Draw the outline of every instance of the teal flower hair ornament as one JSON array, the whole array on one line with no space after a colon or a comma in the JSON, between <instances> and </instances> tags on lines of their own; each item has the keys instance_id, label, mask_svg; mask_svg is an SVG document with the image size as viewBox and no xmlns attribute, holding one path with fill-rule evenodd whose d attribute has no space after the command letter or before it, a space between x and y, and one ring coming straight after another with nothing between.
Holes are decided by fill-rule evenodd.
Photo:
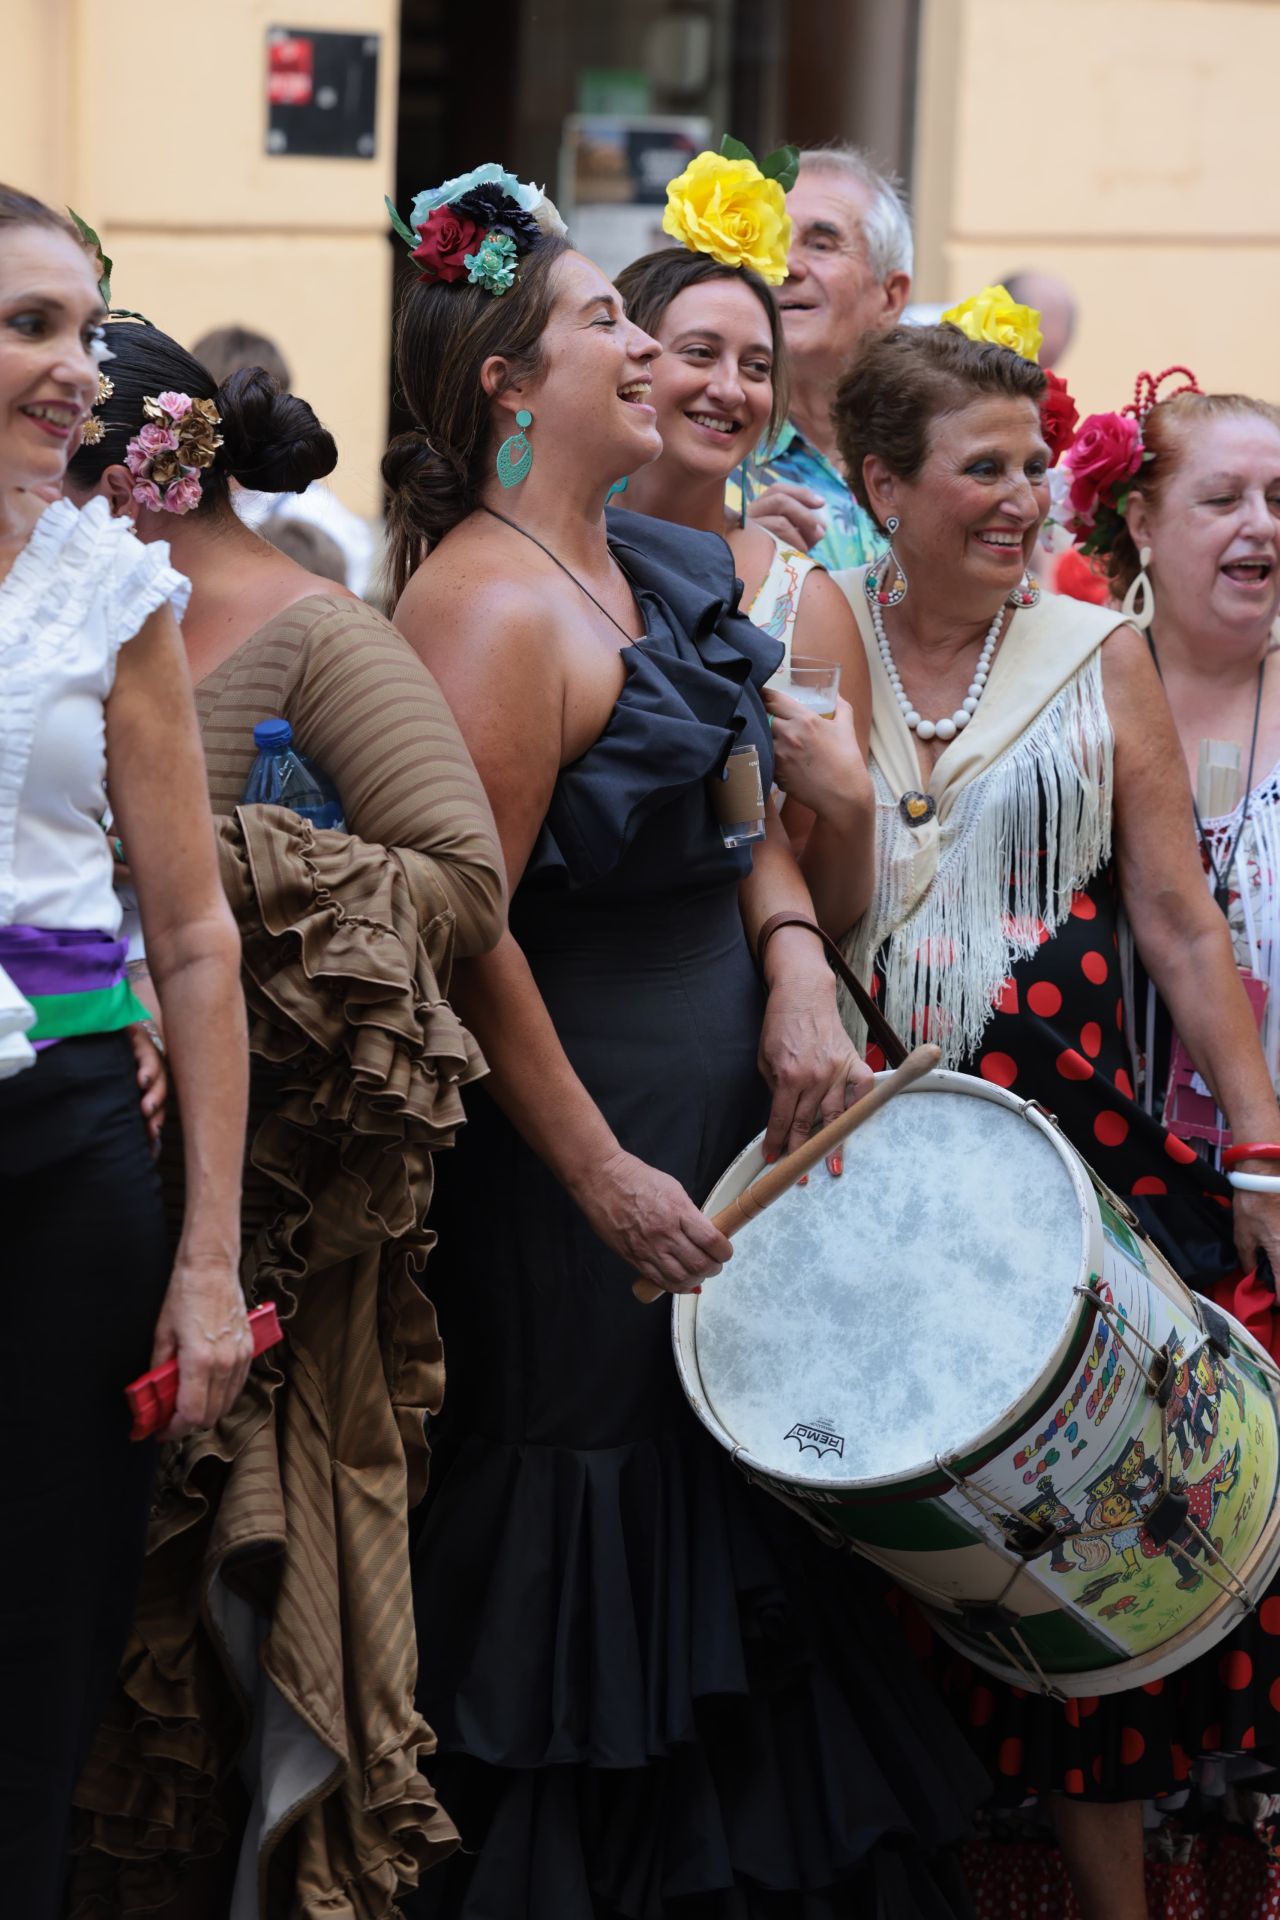
<instances>
[{"instance_id":1,"label":"teal flower hair ornament","mask_svg":"<svg viewBox=\"0 0 1280 1920\"><path fill-rule=\"evenodd\" d=\"M501 295L511 287L515 279L517 252L516 243L506 234L492 229L486 235L477 252L464 254L468 281L493 295Z\"/></svg>"},{"instance_id":2,"label":"teal flower hair ornament","mask_svg":"<svg viewBox=\"0 0 1280 1920\"><path fill-rule=\"evenodd\" d=\"M408 223L403 220L389 199L385 202L394 229L404 241L421 280L454 283L464 280L496 296L506 292L515 282L518 260L546 237L565 237L566 230L554 205L537 186L520 181L492 162L416 195Z\"/></svg>"}]
</instances>

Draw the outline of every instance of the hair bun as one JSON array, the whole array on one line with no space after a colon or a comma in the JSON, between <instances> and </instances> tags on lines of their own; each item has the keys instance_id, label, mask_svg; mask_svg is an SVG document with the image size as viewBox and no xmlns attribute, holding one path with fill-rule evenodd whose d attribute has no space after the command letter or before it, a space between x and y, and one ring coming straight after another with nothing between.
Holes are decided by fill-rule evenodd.
<instances>
[{"instance_id":1,"label":"hair bun","mask_svg":"<svg viewBox=\"0 0 1280 1920\"><path fill-rule=\"evenodd\" d=\"M313 481L332 473L338 459L336 443L307 402L282 389L276 378L261 367L236 370L217 391L216 399L224 444L220 465L242 486L264 492L303 492Z\"/></svg>"},{"instance_id":2,"label":"hair bun","mask_svg":"<svg viewBox=\"0 0 1280 1920\"><path fill-rule=\"evenodd\" d=\"M399 529L416 549L433 547L474 505L469 479L459 462L436 448L425 433L414 429L393 439L382 460L382 476L388 492L388 518L393 534ZM403 588L403 580L397 582L397 592Z\"/></svg>"}]
</instances>

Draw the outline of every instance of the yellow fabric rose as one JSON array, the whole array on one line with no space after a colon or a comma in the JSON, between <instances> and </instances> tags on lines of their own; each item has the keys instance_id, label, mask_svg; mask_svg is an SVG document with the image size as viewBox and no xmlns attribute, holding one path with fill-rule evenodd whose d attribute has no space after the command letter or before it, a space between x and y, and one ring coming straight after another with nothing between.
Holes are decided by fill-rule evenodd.
<instances>
[{"instance_id":1,"label":"yellow fabric rose","mask_svg":"<svg viewBox=\"0 0 1280 1920\"><path fill-rule=\"evenodd\" d=\"M731 267L746 266L754 269L771 285L780 285L786 278L791 226L782 188L776 180L766 178L754 161L728 158L707 150L695 157L683 173L669 183L662 229L690 249Z\"/></svg>"},{"instance_id":2,"label":"yellow fabric rose","mask_svg":"<svg viewBox=\"0 0 1280 1920\"><path fill-rule=\"evenodd\" d=\"M1040 324L1040 314L1034 309L1015 301L1004 286L994 284L941 314L941 322L955 326L972 340L990 342L1007 347L1030 361L1037 362L1043 337Z\"/></svg>"}]
</instances>

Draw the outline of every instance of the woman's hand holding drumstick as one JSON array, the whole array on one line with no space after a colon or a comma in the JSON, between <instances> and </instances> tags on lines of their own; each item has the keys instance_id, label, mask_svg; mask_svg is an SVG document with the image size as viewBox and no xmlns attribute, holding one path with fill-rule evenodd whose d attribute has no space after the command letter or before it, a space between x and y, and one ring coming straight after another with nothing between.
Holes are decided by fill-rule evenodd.
<instances>
[{"instance_id":1,"label":"woman's hand holding drumstick","mask_svg":"<svg viewBox=\"0 0 1280 1920\"><path fill-rule=\"evenodd\" d=\"M920 1045L892 1073L879 1080L851 1106L808 1138L800 1147L770 1167L711 1219L713 1226L731 1240L735 1233L822 1161L841 1142L893 1096L938 1067L942 1055L937 1045ZM631 1289L637 1298L648 1305L668 1291L651 1281L637 1277Z\"/></svg>"}]
</instances>

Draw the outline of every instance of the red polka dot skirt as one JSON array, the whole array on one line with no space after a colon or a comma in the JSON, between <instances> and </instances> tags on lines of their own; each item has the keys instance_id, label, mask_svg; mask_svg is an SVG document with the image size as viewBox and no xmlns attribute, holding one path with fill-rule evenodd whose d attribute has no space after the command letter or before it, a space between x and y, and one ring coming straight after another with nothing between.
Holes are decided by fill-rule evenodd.
<instances>
[{"instance_id":1,"label":"red polka dot skirt","mask_svg":"<svg viewBox=\"0 0 1280 1920\"><path fill-rule=\"evenodd\" d=\"M1018 963L996 997L989 1027L966 1068L1023 1098L1034 1098L1055 1114L1071 1142L1116 1192L1132 1199L1147 1231L1178 1270L1205 1290L1235 1268L1226 1182L1184 1142L1172 1135L1135 1103L1124 1025L1118 930L1118 904L1113 871L1107 868L1075 896L1067 919L1028 960Z\"/></svg>"}]
</instances>

